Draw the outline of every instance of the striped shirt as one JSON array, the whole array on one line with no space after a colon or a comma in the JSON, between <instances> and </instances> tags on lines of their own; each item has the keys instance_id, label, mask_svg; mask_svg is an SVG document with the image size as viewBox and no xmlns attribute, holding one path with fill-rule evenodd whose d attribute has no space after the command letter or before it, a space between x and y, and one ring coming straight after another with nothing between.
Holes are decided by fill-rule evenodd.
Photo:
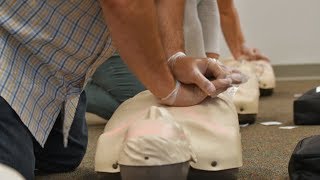
<instances>
[{"instance_id":1,"label":"striped shirt","mask_svg":"<svg viewBox=\"0 0 320 180\"><path fill-rule=\"evenodd\" d=\"M114 51L109 33L104 21L101 9L97 0L0 0L0 96L4 98L16 112L22 121L28 128L37 141L38 141L43 147L59 113L62 112L64 116L63 132L65 146L67 143L68 133L74 117L80 94L86 83L97 67L112 55Z\"/></svg>"}]
</instances>

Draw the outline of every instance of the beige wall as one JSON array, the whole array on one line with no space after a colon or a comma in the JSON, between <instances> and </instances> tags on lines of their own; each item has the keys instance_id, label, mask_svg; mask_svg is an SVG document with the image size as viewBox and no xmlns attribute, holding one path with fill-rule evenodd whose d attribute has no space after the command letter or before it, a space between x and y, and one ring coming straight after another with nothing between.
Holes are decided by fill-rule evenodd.
<instances>
[{"instance_id":1,"label":"beige wall","mask_svg":"<svg viewBox=\"0 0 320 180\"><path fill-rule=\"evenodd\" d=\"M303 64L320 63L320 0L241 0L235 0L240 15L242 27L246 37L248 45L253 45L258 47L271 57L273 64ZM222 39L221 54L227 56L229 53Z\"/></svg>"}]
</instances>

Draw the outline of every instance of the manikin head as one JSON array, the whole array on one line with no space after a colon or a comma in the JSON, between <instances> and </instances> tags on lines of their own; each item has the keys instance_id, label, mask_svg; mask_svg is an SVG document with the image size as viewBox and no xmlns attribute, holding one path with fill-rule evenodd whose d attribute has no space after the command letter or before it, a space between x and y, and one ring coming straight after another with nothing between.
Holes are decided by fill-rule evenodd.
<instances>
[{"instance_id":1,"label":"manikin head","mask_svg":"<svg viewBox=\"0 0 320 180\"><path fill-rule=\"evenodd\" d=\"M187 178L189 166L189 161L195 159L191 150L190 143L185 134L181 126L172 119L172 117L166 109L160 107L152 106L149 111L146 117L137 121L129 127L124 141L122 150L120 154L119 161L122 179L126 180L129 179L175 179L182 180Z\"/></svg>"}]
</instances>

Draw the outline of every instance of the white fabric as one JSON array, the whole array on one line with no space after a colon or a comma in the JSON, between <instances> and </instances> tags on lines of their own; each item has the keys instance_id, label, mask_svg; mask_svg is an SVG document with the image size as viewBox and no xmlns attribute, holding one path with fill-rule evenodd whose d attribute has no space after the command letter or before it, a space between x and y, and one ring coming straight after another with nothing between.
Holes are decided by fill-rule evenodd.
<instances>
[{"instance_id":1,"label":"white fabric","mask_svg":"<svg viewBox=\"0 0 320 180\"><path fill-rule=\"evenodd\" d=\"M197 105L188 107L173 107L163 106L157 103L157 99L148 91L145 91L124 102L115 112L107 124L104 132L98 139L95 161L95 170L101 172L120 172L118 164L129 162L129 164L138 166L145 164L140 161L142 157L140 151L137 155L140 160L136 162L125 157L126 146L134 139L139 141L139 138L127 138L130 137L139 137L130 135L131 129L140 121L146 117L152 106L161 107L170 113L174 120L179 126L175 127L169 124L166 128L160 128L159 122L153 127L161 129L172 129L164 132L159 131L158 136L152 141L148 135L144 142L134 142L133 150L137 152L142 150L159 158L164 155L159 154L165 149L164 154L172 154L173 157L178 157L177 154L185 154L181 157L170 160L163 158L168 163L178 163L184 161L186 157L192 157L192 152L196 155L197 163L191 162L193 168L204 170L213 171L242 167L242 157L240 136L238 119L236 110L232 102L226 95L222 94L215 98L209 98ZM189 150L185 145L179 145L179 141L174 141L174 138L171 139L167 137L176 137L180 130L179 125L183 130L186 137L190 140L192 151ZM152 146L156 146L162 149L157 150L157 148L146 151L145 150ZM170 132L173 136L169 135L164 138L162 135ZM158 121L171 122L166 118ZM217 166L212 166L213 161L217 162ZM148 128L143 128L142 132ZM178 149L173 147L183 147Z\"/></svg>"},{"instance_id":2,"label":"white fabric","mask_svg":"<svg viewBox=\"0 0 320 180\"><path fill-rule=\"evenodd\" d=\"M186 0L185 8L184 25L184 30L185 46L186 54L190 56L202 57L206 57L206 52L219 54L219 43L220 23L220 19L218 7L216 0Z\"/></svg>"}]
</instances>

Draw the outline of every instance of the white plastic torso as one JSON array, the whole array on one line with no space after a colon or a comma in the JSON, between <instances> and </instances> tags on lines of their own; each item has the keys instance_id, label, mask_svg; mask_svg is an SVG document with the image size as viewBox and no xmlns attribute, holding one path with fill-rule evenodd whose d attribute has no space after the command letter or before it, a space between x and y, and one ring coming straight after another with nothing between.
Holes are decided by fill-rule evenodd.
<instances>
[{"instance_id":1,"label":"white plastic torso","mask_svg":"<svg viewBox=\"0 0 320 180\"><path fill-rule=\"evenodd\" d=\"M99 137L95 160L95 170L101 172L120 172L119 166L115 166L120 160L120 154L123 150L125 140L128 130L133 124L146 116L152 106L165 108L171 115L174 121L180 125L183 129L190 142L192 150L195 154L197 161L196 163L191 162L191 166L197 169L214 171L235 168L242 166L242 157L240 135L237 114L236 110L231 100L226 95L221 94L216 98L210 98L198 105L187 107L169 107L160 105L149 91L145 91L123 103L116 111L107 124L104 133ZM216 166L212 166L212 162L216 162Z\"/></svg>"},{"instance_id":2,"label":"white plastic torso","mask_svg":"<svg viewBox=\"0 0 320 180\"><path fill-rule=\"evenodd\" d=\"M0 163L0 179L7 180L25 180L25 178L17 171L6 165Z\"/></svg>"},{"instance_id":3,"label":"white plastic torso","mask_svg":"<svg viewBox=\"0 0 320 180\"><path fill-rule=\"evenodd\" d=\"M258 112L259 98L260 93L259 90L259 85L257 77L255 72L255 68L253 64L245 60L241 61L237 61L231 58L229 59L222 60L223 63L229 67L235 68L243 73L248 76L248 80L247 82L240 85L238 89L233 98L233 101L236 107L238 114L257 114Z\"/></svg>"},{"instance_id":4,"label":"white plastic torso","mask_svg":"<svg viewBox=\"0 0 320 180\"><path fill-rule=\"evenodd\" d=\"M262 89L271 89L275 88L276 84L275 79L275 75L272 67L270 63L263 60L258 60L260 61L253 61L251 62L255 67L256 74L258 78L259 82L259 87Z\"/></svg>"}]
</instances>

